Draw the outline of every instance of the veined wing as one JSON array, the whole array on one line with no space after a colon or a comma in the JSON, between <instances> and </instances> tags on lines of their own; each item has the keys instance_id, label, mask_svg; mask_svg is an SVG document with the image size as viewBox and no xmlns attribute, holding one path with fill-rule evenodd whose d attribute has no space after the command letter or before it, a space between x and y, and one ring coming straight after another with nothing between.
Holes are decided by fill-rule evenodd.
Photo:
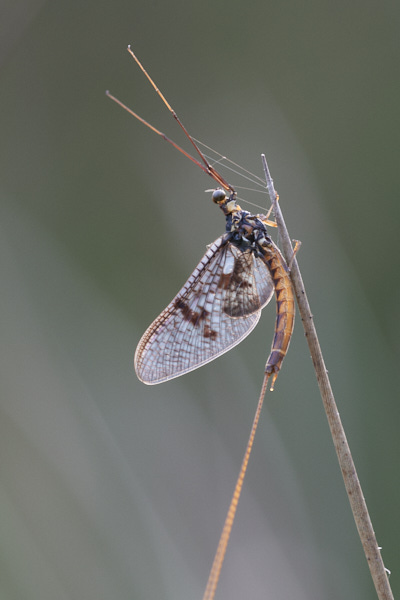
<instances>
[{"instance_id":1,"label":"veined wing","mask_svg":"<svg viewBox=\"0 0 400 600\"><path fill-rule=\"evenodd\" d=\"M157 384L184 374L205 364L231 349L247 336L257 324L262 309L272 297L274 287L267 265L249 249L242 250L231 243L228 236L224 235L211 244L203 258L178 294L150 326L140 340L135 355L135 368L138 378L146 384Z\"/></svg>"}]
</instances>

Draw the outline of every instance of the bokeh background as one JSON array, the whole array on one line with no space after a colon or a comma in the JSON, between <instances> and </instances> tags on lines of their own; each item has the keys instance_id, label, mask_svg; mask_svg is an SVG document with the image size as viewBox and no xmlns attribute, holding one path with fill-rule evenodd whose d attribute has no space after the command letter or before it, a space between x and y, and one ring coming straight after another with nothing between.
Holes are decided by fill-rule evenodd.
<instances>
[{"instance_id":1,"label":"bokeh background","mask_svg":"<svg viewBox=\"0 0 400 600\"><path fill-rule=\"evenodd\" d=\"M267 307L258 328L235 350L202 369L164 385L147 388L136 379L133 369L134 348L145 329L177 292L210 243L224 231L224 220L203 190L213 186L201 171L104 96L107 88L183 146L183 135L125 50L130 43L193 135L261 176L260 153L266 153L290 233L303 242L299 260L339 408L352 450L395 595L399 593L399 313L400 291L398 240L399 209L400 3L393 1L173 1L16 1L2 3L0 54L1 402L0 435L0 597L9 600L121 600L201 598L249 432L274 326L275 306ZM373 599L375 594L346 498L299 318L293 340L274 393L267 398L217 595L220 599ZM233 185L243 184L232 174Z\"/></svg>"}]
</instances>

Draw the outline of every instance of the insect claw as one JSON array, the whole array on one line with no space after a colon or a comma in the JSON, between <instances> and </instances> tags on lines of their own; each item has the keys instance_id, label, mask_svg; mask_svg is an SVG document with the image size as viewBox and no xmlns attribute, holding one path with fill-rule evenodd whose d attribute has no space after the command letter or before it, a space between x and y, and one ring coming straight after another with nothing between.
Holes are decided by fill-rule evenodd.
<instances>
[{"instance_id":1,"label":"insect claw","mask_svg":"<svg viewBox=\"0 0 400 600\"><path fill-rule=\"evenodd\" d=\"M275 382L278 376L279 372L279 370L272 375L272 378L270 390L271 392L275 390L274 389Z\"/></svg>"},{"instance_id":2,"label":"insect claw","mask_svg":"<svg viewBox=\"0 0 400 600\"><path fill-rule=\"evenodd\" d=\"M290 272L292 268L293 262L297 254L300 249L302 243L298 240L291 240L296 243L295 244L293 251L293 253L288 265L288 268L289 272Z\"/></svg>"}]
</instances>

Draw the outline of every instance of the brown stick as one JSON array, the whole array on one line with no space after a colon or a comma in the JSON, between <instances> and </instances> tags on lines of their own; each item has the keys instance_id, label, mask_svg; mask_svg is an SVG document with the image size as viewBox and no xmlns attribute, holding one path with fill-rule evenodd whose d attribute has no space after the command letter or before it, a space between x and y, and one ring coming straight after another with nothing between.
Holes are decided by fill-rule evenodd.
<instances>
[{"instance_id":1,"label":"brown stick","mask_svg":"<svg viewBox=\"0 0 400 600\"><path fill-rule=\"evenodd\" d=\"M312 315L297 261L293 254L292 245L280 207L277 196L265 157L261 155L269 193L274 210L279 233L281 237L282 251L288 265L292 260L291 278L308 344L315 370L316 376L344 481L350 504L379 600L394 600L388 577L388 573L384 566L361 487L333 394L318 339Z\"/></svg>"}]
</instances>

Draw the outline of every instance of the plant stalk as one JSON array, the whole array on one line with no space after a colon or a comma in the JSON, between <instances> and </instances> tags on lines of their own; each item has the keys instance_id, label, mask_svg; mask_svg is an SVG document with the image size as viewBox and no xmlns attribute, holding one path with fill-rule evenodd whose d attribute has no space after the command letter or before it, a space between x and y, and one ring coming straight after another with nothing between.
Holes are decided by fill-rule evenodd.
<instances>
[{"instance_id":1,"label":"plant stalk","mask_svg":"<svg viewBox=\"0 0 400 600\"><path fill-rule=\"evenodd\" d=\"M287 264L291 264L291 278L316 375L317 380L335 448L342 473L351 508L364 551L379 600L393 600L393 594L389 583L388 572L385 568L377 542L349 446L335 401L316 331L312 314L297 261L293 253L292 245L281 210L265 156L261 154L269 194L273 207L281 241L281 248Z\"/></svg>"}]
</instances>

